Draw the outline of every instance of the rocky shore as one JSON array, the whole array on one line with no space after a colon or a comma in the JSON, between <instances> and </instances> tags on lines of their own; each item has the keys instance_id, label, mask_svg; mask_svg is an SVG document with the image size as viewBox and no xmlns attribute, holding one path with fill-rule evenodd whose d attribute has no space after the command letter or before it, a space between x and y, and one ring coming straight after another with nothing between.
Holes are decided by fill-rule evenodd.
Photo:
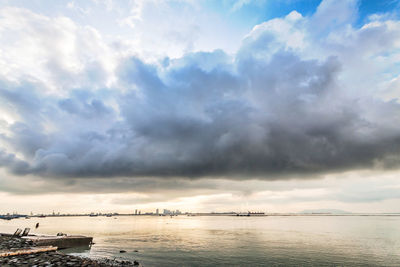
<instances>
[{"instance_id":1,"label":"rocky shore","mask_svg":"<svg viewBox=\"0 0 400 267\"><path fill-rule=\"evenodd\" d=\"M0 257L0 266L99 266L103 267L114 266L139 266L138 262L125 261L108 259L92 259L68 255L54 251L46 252L14 256ZM22 249L36 246L33 243L20 238L0 236L0 251L4 251L12 249Z\"/></svg>"}]
</instances>

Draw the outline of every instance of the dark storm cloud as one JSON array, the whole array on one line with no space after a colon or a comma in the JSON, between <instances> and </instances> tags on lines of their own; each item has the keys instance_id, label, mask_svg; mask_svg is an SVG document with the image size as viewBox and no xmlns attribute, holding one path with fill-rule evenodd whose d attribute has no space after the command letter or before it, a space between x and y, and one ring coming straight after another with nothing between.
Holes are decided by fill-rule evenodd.
<instances>
[{"instance_id":1,"label":"dark storm cloud","mask_svg":"<svg viewBox=\"0 0 400 267\"><path fill-rule=\"evenodd\" d=\"M380 162L385 166L385 159L396 156L400 147L400 132L398 126L384 123L380 118L399 117L400 106L395 102L383 102L378 100L345 98L340 92L335 80L341 64L333 57L322 62L302 60L293 54L286 52L278 52L267 62L250 57L238 58L234 65L205 71L193 60L182 67L169 69L164 73L165 79L161 79L155 66L146 64L136 58L128 60L120 68L120 78L124 84L137 87L124 93L113 94L120 108L120 117L95 94L83 97L78 94L55 101L47 99L26 100L24 92L11 92L6 88L1 89L3 99L22 115L21 121L9 126L10 134L2 137L4 142L25 156L26 160L17 159L14 155L2 153L1 164L15 174L30 173L43 176L182 176L186 177L219 176L262 177L269 179L296 173L316 173L357 168L370 168ZM54 126L56 131L46 133L45 129L47 122ZM23 120L27 109L30 113L28 117L36 116L34 121ZM49 110L55 111L51 116Z\"/></svg>"},{"instance_id":2,"label":"dark storm cloud","mask_svg":"<svg viewBox=\"0 0 400 267\"><path fill-rule=\"evenodd\" d=\"M90 88L71 88L58 95L41 93L46 86L30 82L0 83L0 103L13 113L15 120L12 124L2 123L0 166L17 175L31 174L46 177L221 177L233 179L281 179L294 175L311 175L344 170L399 167L400 132L400 105L395 101L386 102L363 92L363 88L349 88L360 93L356 96L347 93L339 78L345 68L340 56L323 57L319 60L304 58L294 50L282 45L275 34L268 30L259 30L257 34L249 35L236 55L232 57L222 51L191 53L179 59L167 59L160 65L147 63L135 57L123 60L115 73L117 81L116 87ZM375 34L389 36L387 27ZM95 74L86 79L98 79Z\"/></svg>"}]
</instances>

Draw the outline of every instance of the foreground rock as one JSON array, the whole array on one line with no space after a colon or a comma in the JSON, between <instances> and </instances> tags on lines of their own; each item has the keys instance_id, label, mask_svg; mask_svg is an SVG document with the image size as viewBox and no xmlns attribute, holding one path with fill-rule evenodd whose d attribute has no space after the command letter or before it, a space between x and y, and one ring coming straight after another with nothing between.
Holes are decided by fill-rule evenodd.
<instances>
[{"instance_id":1,"label":"foreground rock","mask_svg":"<svg viewBox=\"0 0 400 267\"><path fill-rule=\"evenodd\" d=\"M93 260L88 258L84 258L62 254L57 252L47 252L41 253L34 254L4 257L0 258L0 266L135 266L134 263L127 261L109 260L111 259Z\"/></svg>"},{"instance_id":2,"label":"foreground rock","mask_svg":"<svg viewBox=\"0 0 400 267\"><path fill-rule=\"evenodd\" d=\"M79 257L75 256L67 255L57 252L42 252L44 253L39 253L23 255L3 257L0 257L0 266L105 266L140 266L136 261L134 262L117 260L105 259L92 259ZM23 239L18 238L4 237L0 236L0 250L6 250L20 248L25 248L32 247L35 245L31 242Z\"/></svg>"},{"instance_id":3,"label":"foreground rock","mask_svg":"<svg viewBox=\"0 0 400 267\"><path fill-rule=\"evenodd\" d=\"M27 248L35 246L32 241L27 240L19 238L15 238L6 236L0 236L0 250L5 250L15 248Z\"/></svg>"}]
</instances>

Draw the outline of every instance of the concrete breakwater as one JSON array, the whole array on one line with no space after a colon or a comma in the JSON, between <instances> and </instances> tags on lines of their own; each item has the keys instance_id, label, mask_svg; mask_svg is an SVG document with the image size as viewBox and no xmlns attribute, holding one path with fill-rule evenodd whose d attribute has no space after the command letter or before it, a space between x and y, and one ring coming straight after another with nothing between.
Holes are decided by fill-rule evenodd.
<instances>
[{"instance_id":1,"label":"concrete breakwater","mask_svg":"<svg viewBox=\"0 0 400 267\"><path fill-rule=\"evenodd\" d=\"M93 242L93 238L91 237L82 236L78 235L66 235L62 234L64 235L51 236L37 235L30 235L22 237L24 239L32 241L35 245L40 246L55 246L59 249L63 249L77 247L90 247Z\"/></svg>"},{"instance_id":2,"label":"concrete breakwater","mask_svg":"<svg viewBox=\"0 0 400 267\"><path fill-rule=\"evenodd\" d=\"M28 253L24 253L19 255L5 256L0 256L0 266L105 266L139 266L138 262L125 261L109 259L92 259L62 254L62 253L55 251L29 253L30 248L38 248L32 241L10 236L0 236L0 254L9 254L9 252L23 251L28 251Z\"/></svg>"}]
</instances>

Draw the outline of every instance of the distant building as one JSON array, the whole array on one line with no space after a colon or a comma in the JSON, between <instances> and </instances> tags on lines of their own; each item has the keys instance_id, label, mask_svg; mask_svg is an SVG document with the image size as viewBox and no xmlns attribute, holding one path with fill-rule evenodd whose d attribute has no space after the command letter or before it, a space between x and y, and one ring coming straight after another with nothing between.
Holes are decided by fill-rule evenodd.
<instances>
[{"instance_id":1,"label":"distant building","mask_svg":"<svg viewBox=\"0 0 400 267\"><path fill-rule=\"evenodd\" d=\"M136 216L138 214L138 210L136 208L135 213Z\"/></svg>"},{"instance_id":2,"label":"distant building","mask_svg":"<svg viewBox=\"0 0 400 267\"><path fill-rule=\"evenodd\" d=\"M157 207L156 211L156 215L159 215L159 209Z\"/></svg>"},{"instance_id":3,"label":"distant building","mask_svg":"<svg viewBox=\"0 0 400 267\"><path fill-rule=\"evenodd\" d=\"M168 215L172 213L170 210L166 209L164 209L163 212L164 215Z\"/></svg>"}]
</instances>

